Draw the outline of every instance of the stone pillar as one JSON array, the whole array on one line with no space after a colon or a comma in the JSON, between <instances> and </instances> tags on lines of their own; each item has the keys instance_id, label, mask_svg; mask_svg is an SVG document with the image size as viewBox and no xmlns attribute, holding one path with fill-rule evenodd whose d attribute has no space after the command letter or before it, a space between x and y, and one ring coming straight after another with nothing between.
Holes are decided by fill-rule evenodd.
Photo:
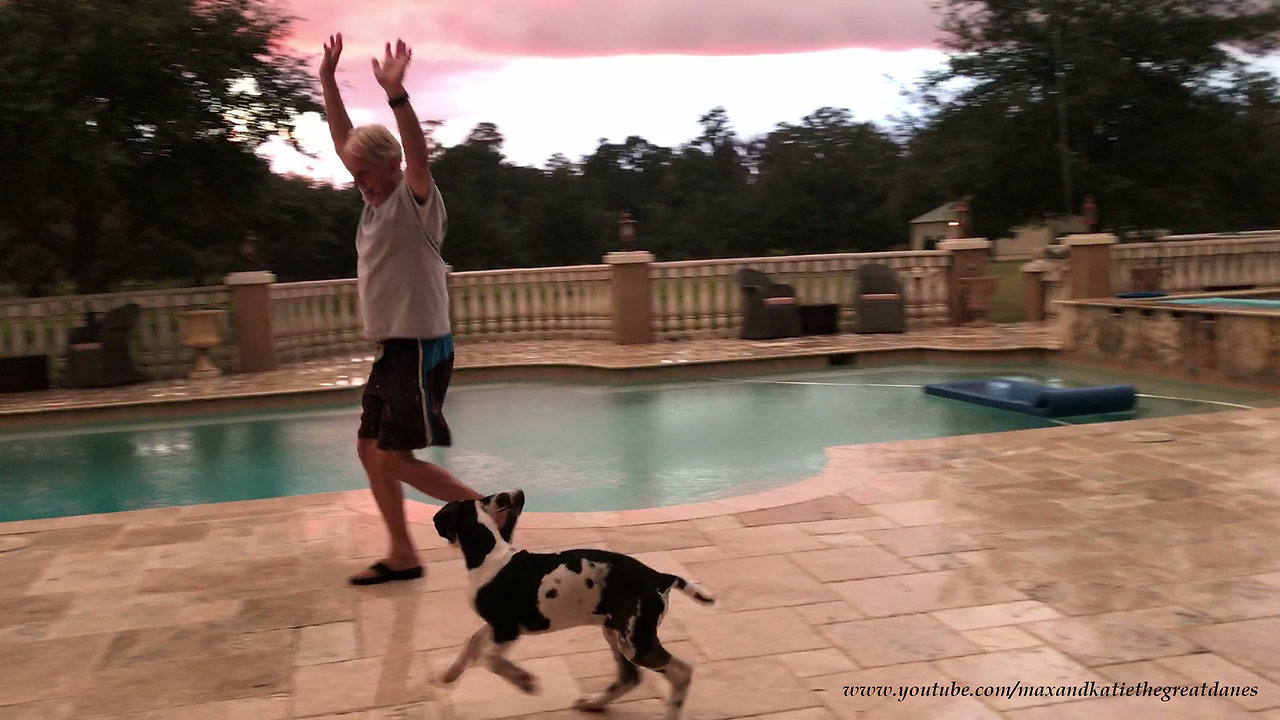
<instances>
[{"instance_id":1,"label":"stone pillar","mask_svg":"<svg viewBox=\"0 0 1280 720\"><path fill-rule=\"evenodd\" d=\"M640 344L652 342L652 294L650 276L650 266L656 257L649 251L622 251L608 253L602 260L611 267L610 281L612 310L613 336L615 344Z\"/></svg>"},{"instance_id":2,"label":"stone pillar","mask_svg":"<svg viewBox=\"0 0 1280 720\"><path fill-rule=\"evenodd\" d=\"M240 372L257 372L276 369L277 365L272 325L270 289L277 277L269 271L230 272L224 279L224 284L230 289L232 320L236 338Z\"/></svg>"},{"instance_id":3,"label":"stone pillar","mask_svg":"<svg viewBox=\"0 0 1280 720\"><path fill-rule=\"evenodd\" d=\"M952 324L958 326L973 320L961 301L960 278L981 277L985 275L986 263L991 242L983 238L966 238L940 241L936 249L950 252L951 258L948 283L948 302Z\"/></svg>"},{"instance_id":4,"label":"stone pillar","mask_svg":"<svg viewBox=\"0 0 1280 720\"><path fill-rule=\"evenodd\" d=\"M1029 322L1043 322L1046 318L1046 307L1045 275L1050 267L1050 263L1042 259L1036 259L1021 265L1023 283L1024 321Z\"/></svg>"},{"instance_id":5,"label":"stone pillar","mask_svg":"<svg viewBox=\"0 0 1280 720\"><path fill-rule=\"evenodd\" d=\"M1061 243L1068 248L1070 267L1070 275L1066 295L1066 299L1109 298L1114 295L1111 282L1111 246L1117 242L1116 236L1111 234L1077 234L1064 237Z\"/></svg>"}]
</instances>

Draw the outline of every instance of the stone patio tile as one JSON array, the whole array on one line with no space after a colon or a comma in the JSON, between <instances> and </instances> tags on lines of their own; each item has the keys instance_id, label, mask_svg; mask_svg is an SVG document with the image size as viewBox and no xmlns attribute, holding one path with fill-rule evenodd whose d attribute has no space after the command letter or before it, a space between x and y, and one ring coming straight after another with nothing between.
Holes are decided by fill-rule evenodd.
<instances>
[{"instance_id":1,"label":"stone patio tile","mask_svg":"<svg viewBox=\"0 0 1280 720\"><path fill-rule=\"evenodd\" d=\"M1179 697L1171 698L1169 702L1162 702L1160 698L1144 697L1108 697L1006 711L1003 716L1009 720L1097 720L1101 718L1123 718L1127 720L1205 720L1209 718L1216 720L1256 720L1256 716L1230 702L1211 698Z\"/></svg>"},{"instance_id":2,"label":"stone patio tile","mask_svg":"<svg viewBox=\"0 0 1280 720\"><path fill-rule=\"evenodd\" d=\"M0 596L0 632L6 629L24 626L46 626L57 621L66 615L74 605L79 595L73 591L49 594L6 597Z\"/></svg>"},{"instance_id":3,"label":"stone patio tile","mask_svg":"<svg viewBox=\"0 0 1280 720\"><path fill-rule=\"evenodd\" d=\"M131 581L139 594L189 593L194 602L215 602L225 600L240 600L260 596L269 596L298 590L299 566L291 563L282 564L274 558L243 559L177 568L150 568L139 574Z\"/></svg>"},{"instance_id":4,"label":"stone patio tile","mask_svg":"<svg viewBox=\"0 0 1280 720\"><path fill-rule=\"evenodd\" d=\"M958 570L872 578L832 583L831 589L869 617L877 617L1008 602L1027 599L1025 594L1006 585L994 576L976 570Z\"/></svg>"},{"instance_id":5,"label":"stone patio tile","mask_svg":"<svg viewBox=\"0 0 1280 720\"><path fill-rule=\"evenodd\" d=\"M1280 686L1213 653L1198 653L1190 655L1158 659L1155 663L1170 669L1183 676L1193 683L1207 683L1211 686L1218 682L1223 686L1233 686L1231 691L1240 693L1227 698L1247 709L1256 711L1280 707ZM1251 693L1253 687L1257 687L1256 694ZM1250 692L1243 691L1250 687Z\"/></svg>"},{"instance_id":6,"label":"stone patio tile","mask_svg":"<svg viewBox=\"0 0 1280 720\"><path fill-rule=\"evenodd\" d=\"M1259 674L1273 682L1280 683L1280 654L1276 653L1276 644L1274 639L1280 631L1280 617L1265 618L1187 628L1181 631L1182 636L1233 663Z\"/></svg>"},{"instance_id":7,"label":"stone patio tile","mask_svg":"<svg viewBox=\"0 0 1280 720\"><path fill-rule=\"evenodd\" d=\"M593 547L606 542L604 532L597 528L574 528L552 529L518 527L513 539L521 548L541 552L578 547ZM457 565L464 567L459 553Z\"/></svg>"},{"instance_id":8,"label":"stone patio tile","mask_svg":"<svg viewBox=\"0 0 1280 720\"><path fill-rule=\"evenodd\" d=\"M714 545L713 537L690 521L672 523L606 528L602 532L605 540L612 551L630 554L661 550L669 550Z\"/></svg>"},{"instance_id":9,"label":"stone patio tile","mask_svg":"<svg viewBox=\"0 0 1280 720\"><path fill-rule=\"evenodd\" d=\"M833 646L845 652L860 666L865 668L900 664L973 654L981 651L980 647L962 637L928 615L918 614L855 621L818 626L818 630L827 637Z\"/></svg>"},{"instance_id":10,"label":"stone patio tile","mask_svg":"<svg viewBox=\"0 0 1280 720\"><path fill-rule=\"evenodd\" d=\"M850 519L869 518L874 516L874 512L846 497L839 495L834 495L819 499L771 508L734 514L731 517L743 526L774 525L782 525Z\"/></svg>"},{"instance_id":11,"label":"stone patio tile","mask_svg":"<svg viewBox=\"0 0 1280 720\"><path fill-rule=\"evenodd\" d=\"M804 531L815 535L840 534L856 533L868 530L884 529L896 527L892 522L885 518L877 516L833 520L824 520L795 523L796 527Z\"/></svg>"},{"instance_id":12,"label":"stone patio tile","mask_svg":"<svg viewBox=\"0 0 1280 720\"><path fill-rule=\"evenodd\" d=\"M603 715L611 720L650 720L664 717L666 710L666 701L657 699L632 699L631 693L608 706L607 714ZM585 717L593 717L575 709L561 709L524 715L525 720L581 720Z\"/></svg>"},{"instance_id":13,"label":"stone patio tile","mask_svg":"<svg viewBox=\"0 0 1280 720\"><path fill-rule=\"evenodd\" d=\"M4 706L2 708L5 720L71 720L75 717L75 699L67 697L62 697L57 699L36 701Z\"/></svg>"},{"instance_id":14,"label":"stone patio tile","mask_svg":"<svg viewBox=\"0 0 1280 720\"><path fill-rule=\"evenodd\" d=\"M844 601L832 601L830 602L791 606L811 625L821 625L860 619L867 617Z\"/></svg>"},{"instance_id":15,"label":"stone patio tile","mask_svg":"<svg viewBox=\"0 0 1280 720\"><path fill-rule=\"evenodd\" d=\"M908 720L999 720L1000 715L973 697L945 696L932 692L934 684L950 688L952 680L932 663L917 662L809 678L810 686L839 720L869 720L873 718L890 718ZM915 688L916 696L910 696L911 688ZM844 694L846 686L850 688L849 695Z\"/></svg>"},{"instance_id":16,"label":"stone patio tile","mask_svg":"<svg viewBox=\"0 0 1280 720\"><path fill-rule=\"evenodd\" d=\"M764 715L752 716L750 720L835 720L835 716L833 716L829 710L819 707L805 708L807 709L785 711L776 713L769 713Z\"/></svg>"},{"instance_id":17,"label":"stone patio tile","mask_svg":"<svg viewBox=\"0 0 1280 720\"><path fill-rule=\"evenodd\" d=\"M966 551L984 549L988 546L974 537L948 525L930 525L913 527L866 531L862 533L867 538L904 558L921 555L962 552Z\"/></svg>"},{"instance_id":18,"label":"stone patio tile","mask_svg":"<svg viewBox=\"0 0 1280 720\"><path fill-rule=\"evenodd\" d=\"M291 690L289 652L286 648L264 652L237 654L232 662L226 657L183 659L127 666L96 672L87 678L78 695L77 711L79 715L122 713L253 697L273 696Z\"/></svg>"},{"instance_id":19,"label":"stone patio tile","mask_svg":"<svg viewBox=\"0 0 1280 720\"><path fill-rule=\"evenodd\" d=\"M432 700L438 694L429 681L431 670L423 653L405 653L299 667L292 670L293 716L332 714L368 709L377 705L399 705Z\"/></svg>"},{"instance_id":20,"label":"stone patio tile","mask_svg":"<svg viewBox=\"0 0 1280 720\"><path fill-rule=\"evenodd\" d=\"M290 628L264 631L242 631L239 626L226 622L208 622L191 624L143 628L114 633L98 668L108 670L144 665L170 663L184 659L228 657L246 653L291 652L293 632Z\"/></svg>"},{"instance_id":21,"label":"stone patio tile","mask_svg":"<svg viewBox=\"0 0 1280 720\"><path fill-rule=\"evenodd\" d=\"M244 632L327 624L355 620L355 606L352 597L329 590L317 590L247 598L243 601L240 610L230 621Z\"/></svg>"},{"instance_id":22,"label":"stone patio tile","mask_svg":"<svg viewBox=\"0 0 1280 720\"><path fill-rule=\"evenodd\" d=\"M780 607L757 610L709 615L687 625L689 635L705 657L711 660L723 660L828 648L830 643L809 625L793 608Z\"/></svg>"},{"instance_id":23,"label":"stone patio tile","mask_svg":"<svg viewBox=\"0 0 1280 720\"><path fill-rule=\"evenodd\" d=\"M1225 622L1280 615L1280 586L1260 580L1257 576L1230 578L1191 583L1153 586L1153 590L1162 594L1172 604L1176 604L1188 609L1211 621Z\"/></svg>"},{"instance_id":24,"label":"stone patio tile","mask_svg":"<svg viewBox=\"0 0 1280 720\"><path fill-rule=\"evenodd\" d=\"M167 720L178 717L184 720L284 720L291 717L290 709L291 697L285 693L258 697L250 697L125 713L108 716L95 716L93 720Z\"/></svg>"},{"instance_id":25,"label":"stone patio tile","mask_svg":"<svg viewBox=\"0 0 1280 720\"><path fill-rule=\"evenodd\" d=\"M784 555L767 556L685 563L693 576L718 598L714 610L731 612L796 605L806 605L837 600L841 597L829 587L816 580Z\"/></svg>"},{"instance_id":26,"label":"stone patio tile","mask_svg":"<svg viewBox=\"0 0 1280 720\"><path fill-rule=\"evenodd\" d=\"M693 680L687 697L682 720L723 720L812 708L821 704L805 683L794 677L778 659L770 657L757 657L704 663L695 668Z\"/></svg>"},{"instance_id":27,"label":"stone patio tile","mask_svg":"<svg viewBox=\"0 0 1280 720\"><path fill-rule=\"evenodd\" d=\"M1091 669L1109 682L1138 687L1145 682L1149 686L1179 686L1197 684L1202 680L1195 680L1180 673L1164 663L1168 658L1157 659L1098 666Z\"/></svg>"},{"instance_id":28,"label":"stone patio tile","mask_svg":"<svg viewBox=\"0 0 1280 720\"><path fill-rule=\"evenodd\" d=\"M1210 578L1223 578L1232 575L1255 575L1280 571L1280 556L1252 541L1222 542L1187 544L1134 551L1134 559L1159 570L1164 570L1181 580L1202 580Z\"/></svg>"},{"instance_id":29,"label":"stone patio tile","mask_svg":"<svg viewBox=\"0 0 1280 720\"><path fill-rule=\"evenodd\" d=\"M685 548L666 551L675 561L682 563L725 559L728 557L722 548L715 546L705 546L703 547Z\"/></svg>"},{"instance_id":30,"label":"stone patio tile","mask_svg":"<svg viewBox=\"0 0 1280 720\"><path fill-rule=\"evenodd\" d=\"M867 506L870 510L888 519L896 525L903 527L926 525L956 523L973 519L972 513L957 506L954 501L938 499L928 499L900 502L875 504Z\"/></svg>"},{"instance_id":31,"label":"stone patio tile","mask_svg":"<svg viewBox=\"0 0 1280 720\"><path fill-rule=\"evenodd\" d=\"M99 635L23 642L9 642L0 644L0 658L21 658L21 662L5 662L5 672L0 673L0 707L59 698L81 689L101 659L112 637L108 632Z\"/></svg>"},{"instance_id":32,"label":"stone patio tile","mask_svg":"<svg viewBox=\"0 0 1280 720\"><path fill-rule=\"evenodd\" d=\"M1060 614L1044 604L1030 600L1024 600L971 607L936 611L931 614L955 630L968 630L1062 618Z\"/></svg>"},{"instance_id":33,"label":"stone patio tile","mask_svg":"<svg viewBox=\"0 0 1280 720\"><path fill-rule=\"evenodd\" d=\"M713 538L715 545L721 548L727 557L748 557L820 549L825 547L824 543L807 533L791 525L763 525L757 526L715 531Z\"/></svg>"},{"instance_id":34,"label":"stone patio tile","mask_svg":"<svg viewBox=\"0 0 1280 720\"><path fill-rule=\"evenodd\" d=\"M878 546L857 546L789 553L791 560L821 581L826 583L863 578L914 573L919 569Z\"/></svg>"},{"instance_id":35,"label":"stone patio tile","mask_svg":"<svg viewBox=\"0 0 1280 720\"><path fill-rule=\"evenodd\" d=\"M115 587L133 586L137 584L144 571L150 548L135 548L125 550L81 552L67 552L59 554L46 565L44 572L27 587L27 594L50 594L62 592L86 592Z\"/></svg>"},{"instance_id":36,"label":"stone patio tile","mask_svg":"<svg viewBox=\"0 0 1280 720\"><path fill-rule=\"evenodd\" d=\"M1054 649L1042 646L938 660L935 665L945 673L968 687L995 686L996 690L980 699L998 710L1066 702L1078 701L1080 697L1043 695L1035 693L1034 688L1080 686L1092 681L1101 684L1105 679Z\"/></svg>"},{"instance_id":37,"label":"stone patio tile","mask_svg":"<svg viewBox=\"0 0 1280 720\"><path fill-rule=\"evenodd\" d=\"M1042 644L1042 641L1016 626L1011 625L959 631L960 636L977 645L987 652L1031 647Z\"/></svg>"},{"instance_id":38,"label":"stone patio tile","mask_svg":"<svg viewBox=\"0 0 1280 720\"><path fill-rule=\"evenodd\" d=\"M1117 569L1104 569L1090 575L1067 576L1052 580L1027 582L1017 586L1029 597L1042 603L1067 616L1083 616L1156 607L1167 605L1168 601L1162 593L1150 586L1152 582L1168 582L1168 574L1162 574L1157 577L1143 577L1141 571Z\"/></svg>"},{"instance_id":39,"label":"stone patio tile","mask_svg":"<svg viewBox=\"0 0 1280 720\"><path fill-rule=\"evenodd\" d=\"M1021 627L1071 656L1084 665L1096 666L1193 653L1199 651L1199 646L1176 631L1204 623L1204 619L1176 607L1156 608L1050 620L1027 623Z\"/></svg>"},{"instance_id":40,"label":"stone patio tile","mask_svg":"<svg viewBox=\"0 0 1280 720\"><path fill-rule=\"evenodd\" d=\"M374 590L386 590L388 595L381 597L370 597L356 602L357 657L379 656L391 652L404 652L461 646L483 623L467 603L465 589L451 589L420 593L402 584L397 588L391 588L389 583L384 589L374 585Z\"/></svg>"},{"instance_id":41,"label":"stone patio tile","mask_svg":"<svg viewBox=\"0 0 1280 720\"><path fill-rule=\"evenodd\" d=\"M298 628L294 658L294 666L313 665L356 659L356 630L354 622L336 622Z\"/></svg>"},{"instance_id":42,"label":"stone patio tile","mask_svg":"<svg viewBox=\"0 0 1280 720\"><path fill-rule=\"evenodd\" d=\"M844 653L834 648L827 648L816 650L807 650L776 655L777 659L785 665L796 677L803 678L830 674L838 672L851 671L857 669L857 665Z\"/></svg>"},{"instance_id":43,"label":"stone patio tile","mask_svg":"<svg viewBox=\"0 0 1280 720\"><path fill-rule=\"evenodd\" d=\"M186 544L198 542L206 538L213 528L210 524L197 523L185 524L168 525L148 524L127 526L113 536L111 549L120 549L177 544Z\"/></svg>"},{"instance_id":44,"label":"stone patio tile","mask_svg":"<svg viewBox=\"0 0 1280 720\"><path fill-rule=\"evenodd\" d=\"M965 557L971 553L951 553L947 554L922 555L905 558L906 561L920 570L927 572L933 572L959 569L968 567L977 569L977 565L965 561ZM972 551L976 553L990 552L992 551Z\"/></svg>"}]
</instances>

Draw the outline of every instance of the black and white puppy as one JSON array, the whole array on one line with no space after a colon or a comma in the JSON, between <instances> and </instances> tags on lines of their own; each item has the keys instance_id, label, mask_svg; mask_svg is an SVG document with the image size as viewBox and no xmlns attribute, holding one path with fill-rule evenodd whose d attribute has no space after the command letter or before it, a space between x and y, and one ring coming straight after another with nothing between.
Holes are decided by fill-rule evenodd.
<instances>
[{"instance_id":1,"label":"black and white puppy","mask_svg":"<svg viewBox=\"0 0 1280 720\"><path fill-rule=\"evenodd\" d=\"M525 499L522 489L485 496L479 500L449 502L433 516L438 535L460 549L468 572L471 607L486 623L469 638L458 658L441 676L442 683L453 683L475 660L483 658L490 670L527 693L536 693L536 678L504 656L521 634L543 634L586 624L600 625L619 669L617 678L604 692L577 700L576 709L598 711L640 683L639 665L664 674L671 687L667 719L678 719L691 681L692 666L667 652L656 634L668 607L668 593L673 586L704 605L716 602L705 589L676 575L660 572L629 556L614 552L585 548L538 554L511 546L511 538Z\"/></svg>"}]
</instances>

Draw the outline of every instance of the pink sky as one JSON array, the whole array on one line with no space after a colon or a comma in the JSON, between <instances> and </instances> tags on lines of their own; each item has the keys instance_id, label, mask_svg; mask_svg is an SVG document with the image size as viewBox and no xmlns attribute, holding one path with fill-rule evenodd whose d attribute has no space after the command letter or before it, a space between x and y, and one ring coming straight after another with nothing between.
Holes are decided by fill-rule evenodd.
<instances>
[{"instance_id":1,"label":"pink sky","mask_svg":"<svg viewBox=\"0 0 1280 720\"><path fill-rule=\"evenodd\" d=\"M769 131L777 122L793 122L824 104L849 108L859 120L879 120L906 107L897 92L943 59L936 47L938 17L925 0L482 0L287 0L291 12L298 17L293 44L317 65L323 43L330 33L342 31L345 47L338 75L353 122L395 123L372 76L369 61L387 42L402 38L415 50L407 84L420 117L446 121L438 136L447 144L458 143L477 122L493 121L507 138L506 153L512 161L539 167L556 151L575 159L593 150L601 137L617 141L632 133L672 146L697 135L697 117L716 105L725 106L736 129L745 136ZM345 183L349 180L333 155L322 118L306 117L300 122L305 143L323 156L318 164L274 147L271 151L277 170L300 172Z\"/></svg>"}]
</instances>

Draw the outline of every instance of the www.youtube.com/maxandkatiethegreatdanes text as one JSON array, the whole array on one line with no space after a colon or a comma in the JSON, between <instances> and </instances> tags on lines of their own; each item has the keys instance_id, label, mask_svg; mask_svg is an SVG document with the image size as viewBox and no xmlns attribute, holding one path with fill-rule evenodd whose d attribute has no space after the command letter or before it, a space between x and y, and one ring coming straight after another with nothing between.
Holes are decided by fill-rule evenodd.
<instances>
[{"instance_id":1,"label":"www.youtube.com/maxandkatiethegreatdanes text","mask_svg":"<svg viewBox=\"0 0 1280 720\"><path fill-rule=\"evenodd\" d=\"M1110 684L1091 681L1077 684L1059 685L1025 684L1019 681L1012 685L980 685L975 687L953 681L949 685L934 683L930 685L861 685L843 686L843 695L847 697L892 697L902 702L910 698L962 697L995 697L1007 699L1039 697L1153 697L1165 702L1184 697L1252 697L1258 695L1258 685L1224 685L1217 681L1195 685L1159 685L1146 682L1136 683L1115 682Z\"/></svg>"}]
</instances>

